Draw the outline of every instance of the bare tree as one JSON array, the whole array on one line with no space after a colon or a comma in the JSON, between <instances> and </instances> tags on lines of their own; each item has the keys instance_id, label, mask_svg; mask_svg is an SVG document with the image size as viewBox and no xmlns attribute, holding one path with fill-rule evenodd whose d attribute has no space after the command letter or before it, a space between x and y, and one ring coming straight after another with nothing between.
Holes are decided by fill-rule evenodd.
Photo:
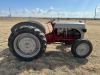
<instances>
[{"instance_id":1,"label":"bare tree","mask_svg":"<svg viewBox=\"0 0 100 75\"><path fill-rule=\"evenodd\" d=\"M11 9L9 7L9 13L8 17L11 17Z\"/></svg>"},{"instance_id":2,"label":"bare tree","mask_svg":"<svg viewBox=\"0 0 100 75\"><path fill-rule=\"evenodd\" d=\"M96 6L95 10L94 21L96 19L97 11L97 6Z\"/></svg>"}]
</instances>

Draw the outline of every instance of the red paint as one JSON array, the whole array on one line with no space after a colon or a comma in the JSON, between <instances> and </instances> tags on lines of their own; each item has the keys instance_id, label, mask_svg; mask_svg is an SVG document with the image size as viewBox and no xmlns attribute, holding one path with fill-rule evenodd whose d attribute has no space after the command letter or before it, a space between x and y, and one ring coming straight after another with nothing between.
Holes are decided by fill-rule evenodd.
<instances>
[{"instance_id":1,"label":"red paint","mask_svg":"<svg viewBox=\"0 0 100 75\"><path fill-rule=\"evenodd\" d=\"M61 36L62 35L57 35L57 33L54 28L54 25L56 24L52 23L51 24L53 29L51 33L45 34L46 38L48 43L60 42L67 43L71 43L75 42L78 38L74 37L69 37L65 35Z\"/></svg>"}]
</instances>

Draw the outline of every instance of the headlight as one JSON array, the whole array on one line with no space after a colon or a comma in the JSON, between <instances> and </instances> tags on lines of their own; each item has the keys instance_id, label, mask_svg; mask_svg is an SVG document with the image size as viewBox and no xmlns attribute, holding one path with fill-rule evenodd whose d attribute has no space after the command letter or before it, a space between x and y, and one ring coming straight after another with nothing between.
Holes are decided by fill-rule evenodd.
<instances>
[{"instance_id":1,"label":"headlight","mask_svg":"<svg viewBox=\"0 0 100 75\"><path fill-rule=\"evenodd\" d=\"M87 32L87 29L82 29L82 30L84 33Z\"/></svg>"}]
</instances>

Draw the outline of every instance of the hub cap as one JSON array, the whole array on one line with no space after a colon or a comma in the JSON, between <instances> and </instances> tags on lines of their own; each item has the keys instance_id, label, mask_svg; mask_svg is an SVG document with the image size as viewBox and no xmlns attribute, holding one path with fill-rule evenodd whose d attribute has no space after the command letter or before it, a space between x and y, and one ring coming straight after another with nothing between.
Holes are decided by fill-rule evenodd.
<instances>
[{"instance_id":1,"label":"hub cap","mask_svg":"<svg viewBox=\"0 0 100 75\"><path fill-rule=\"evenodd\" d=\"M34 56L39 52L40 48L40 42L37 37L32 34L28 33L24 33L19 35L15 38L14 43L14 48L17 53L21 56L26 57L33 57Z\"/></svg>"},{"instance_id":2,"label":"hub cap","mask_svg":"<svg viewBox=\"0 0 100 75\"><path fill-rule=\"evenodd\" d=\"M88 54L89 50L89 45L85 43L83 43L79 45L78 46L76 49L77 54L81 56L83 56L87 54Z\"/></svg>"}]
</instances>

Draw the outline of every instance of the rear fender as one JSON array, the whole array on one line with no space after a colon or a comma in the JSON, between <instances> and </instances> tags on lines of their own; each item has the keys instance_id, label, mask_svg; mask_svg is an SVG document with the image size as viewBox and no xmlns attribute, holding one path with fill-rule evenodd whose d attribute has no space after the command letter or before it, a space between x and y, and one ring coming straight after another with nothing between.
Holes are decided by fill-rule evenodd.
<instances>
[{"instance_id":1,"label":"rear fender","mask_svg":"<svg viewBox=\"0 0 100 75\"><path fill-rule=\"evenodd\" d=\"M15 30L19 28L20 28L20 27L25 25L26 26L32 26L37 28L43 32L44 34L46 32L44 24L41 23L36 21L28 21L24 22L21 22L16 24L11 28L11 32L17 31Z\"/></svg>"}]
</instances>

